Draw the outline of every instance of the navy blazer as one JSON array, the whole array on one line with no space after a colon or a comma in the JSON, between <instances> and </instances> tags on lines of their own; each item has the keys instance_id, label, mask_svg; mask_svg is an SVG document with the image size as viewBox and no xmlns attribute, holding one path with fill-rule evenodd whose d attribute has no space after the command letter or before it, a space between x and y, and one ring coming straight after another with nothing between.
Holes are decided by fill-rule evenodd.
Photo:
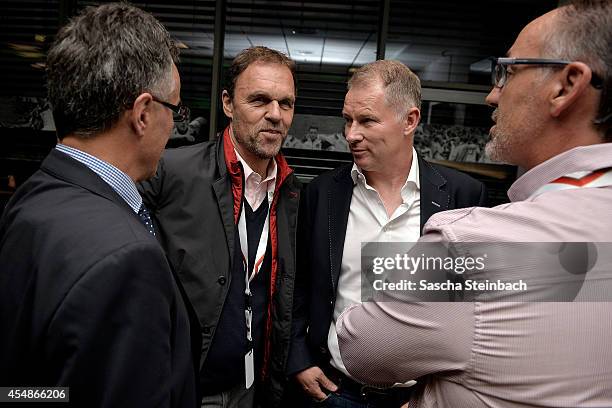
<instances>
[{"instance_id":1,"label":"navy blazer","mask_svg":"<svg viewBox=\"0 0 612 408\"><path fill-rule=\"evenodd\" d=\"M5 209L0 226L0 386L70 386L70 406L95 407L199 407L192 346L199 358L198 338L190 334L188 310L161 247L126 202L96 174L81 163L54 149L43 162L40 170L18 189Z\"/></svg>"},{"instance_id":2,"label":"navy blazer","mask_svg":"<svg viewBox=\"0 0 612 408\"><path fill-rule=\"evenodd\" d=\"M305 189L300 206L298 232L298 258L291 348L286 374L291 375L311 366L325 364L330 360L327 344L329 327L333 314L342 258L347 224L354 183L351 174L351 163L317 177ZM426 221L436 212L465 207L485 205L487 196L485 187L482 183L461 172L427 162L418 155L420 190L420 220L421 232Z\"/></svg>"}]
</instances>

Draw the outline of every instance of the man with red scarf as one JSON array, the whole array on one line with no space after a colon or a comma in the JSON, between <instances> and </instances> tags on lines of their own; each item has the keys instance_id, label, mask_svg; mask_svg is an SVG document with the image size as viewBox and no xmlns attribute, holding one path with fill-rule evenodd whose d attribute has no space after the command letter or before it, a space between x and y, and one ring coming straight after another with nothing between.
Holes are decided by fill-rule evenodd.
<instances>
[{"instance_id":1,"label":"man with red scarf","mask_svg":"<svg viewBox=\"0 0 612 408\"><path fill-rule=\"evenodd\" d=\"M278 406L282 395L290 333L295 263L295 231L299 197L299 183L279 151L293 119L295 96L295 63L284 55L265 47L252 47L241 52L234 60L230 69L230 83L222 95L224 112L231 122L217 140L166 151L154 178L141 185L141 192L152 214L170 262L182 282L199 320L203 340L200 379L204 407L231 407Z\"/></svg>"}]
</instances>

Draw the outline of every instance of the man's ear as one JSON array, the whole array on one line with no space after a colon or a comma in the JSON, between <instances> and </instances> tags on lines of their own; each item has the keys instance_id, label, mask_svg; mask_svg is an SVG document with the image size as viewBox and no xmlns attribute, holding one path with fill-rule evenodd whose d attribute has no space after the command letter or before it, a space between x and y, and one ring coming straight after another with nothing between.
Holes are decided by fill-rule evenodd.
<instances>
[{"instance_id":1,"label":"man's ear","mask_svg":"<svg viewBox=\"0 0 612 408\"><path fill-rule=\"evenodd\" d=\"M222 98L223 108L225 114L229 119L233 118L233 106L231 98L227 90L223 90L222 94Z\"/></svg>"},{"instance_id":2,"label":"man's ear","mask_svg":"<svg viewBox=\"0 0 612 408\"><path fill-rule=\"evenodd\" d=\"M551 104L550 109L551 116L558 117L562 115L582 97L590 85L592 74L590 67L581 62L573 62L564 67L562 71L555 81L552 95L550 101Z\"/></svg>"},{"instance_id":3,"label":"man's ear","mask_svg":"<svg viewBox=\"0 0 612 408\"><path fill-rule=\"evenodd\" d=\"M147 93L143 93L137 97L133 104L132 109L129 114L130 122L132 128L138 136L143 136L146 129L151 126L152 117L151 112L151 106L154 102L151 94Z\"/></svg>"},{"instance_id":4,"label":"man's ear","mask_svg":"<svg viewBox=\"0 0 612 408\"><path fill-rule=\"evenodd\" d=\"M412 134L418 125L420 121L420 110L416 107L411 107L406 113L404 120L404 135L408 136L408 135Z\"/></svg>"}]
</instances>

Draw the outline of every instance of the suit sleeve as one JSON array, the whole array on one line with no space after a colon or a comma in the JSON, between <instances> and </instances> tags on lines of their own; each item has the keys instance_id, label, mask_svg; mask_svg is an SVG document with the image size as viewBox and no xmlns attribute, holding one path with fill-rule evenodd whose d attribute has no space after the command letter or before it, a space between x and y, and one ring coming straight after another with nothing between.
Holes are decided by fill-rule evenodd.
<instances>
[{"instance_id":1,"label":"suit sleeve","mask_svg":"<svg viewBox=\"0 0 612 408\"><path fill-rule=\"evenodd\" d=\"M457 206L454 208L463 208L476 206L481 207L488 207L488 192L485 184L471 177L465 182L461 182L456 185L457 190L456 191L460 198L457 199Z\"/></svg>"},{"instance_id":2,"label":"suit sleeve","mask_svg":"<svg viewBox=\"0 0 612 408\"><path fill-rule=\"evenodd\" d=\"M484 183L480 183L480 188L477 206L482 207L487 207L489 206L488 199L488 192Z\"/></svg>"},{"instance_id":3,"label":"suit sleeve","mask_svg":"<svg viewBox=\"0 0 612 408\"><path fill-rule=\"evenodd\" d=\"M76 406L103 407L136 406L162 407L171 405L175 370L173 357L175 321L177 298L171 273L162 253L153 242L136 242L104 257L90 268L71 288L53 316L47 332L46 355L55 362L49 365L55 368L54 378L59 378L59 383L70 385L70 400Z\"/></svg>"},{"instance_id":4,"label":"suit sleeve","mask_svg":"<svg viewBox=\"0 0 612 408\"><path fill-rule=\"evenodd\" d=\"M346 309L339 318L337 324L337 332L342 359L348 371L357 379L365 383L377 385L390 385L397 382L402 383L427 375L464 370L470 361L475 321L474 302L394 302L367 302ZM435 232L424 237L427 242L438 242L443 239L443 235Z\"/></svg>"},{"instance_id":5,"label":"suit sleeve","mask_svg":"<svg viewBox=\"0 0 612 408\"><path fill-rule=\"evenodd\" d=\"M308 321L308 297L310 293L310 286L309 279L311 272L310 257L308 253L310 237L310 206L308 202L308 189L304 189L301 200L298 216L297 241L297 255L296 276L294 294L293 313L291 333L291 342L286 370L286 374L290 376L314 365L314 362L310 355L306 340Z\"/></svg>"}]
</instances>

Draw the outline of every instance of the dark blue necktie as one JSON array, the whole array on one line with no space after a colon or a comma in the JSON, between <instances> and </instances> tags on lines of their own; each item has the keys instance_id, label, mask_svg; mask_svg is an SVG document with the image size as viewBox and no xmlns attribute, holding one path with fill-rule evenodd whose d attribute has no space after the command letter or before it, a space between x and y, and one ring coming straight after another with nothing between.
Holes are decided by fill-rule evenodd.
<instances>
[{"instance_id":1,"label":"dark blue necktie","mask_svg":"<svg viewBox=\"0 0 612 408\"><path fill-rule=\"evenodd\" d=\"M138 213L139 216L141 220L149 232L154 236L156 235L153 223L150 214L148 210L144 204L143 203Z\"/></svg>"}]
</instances>

